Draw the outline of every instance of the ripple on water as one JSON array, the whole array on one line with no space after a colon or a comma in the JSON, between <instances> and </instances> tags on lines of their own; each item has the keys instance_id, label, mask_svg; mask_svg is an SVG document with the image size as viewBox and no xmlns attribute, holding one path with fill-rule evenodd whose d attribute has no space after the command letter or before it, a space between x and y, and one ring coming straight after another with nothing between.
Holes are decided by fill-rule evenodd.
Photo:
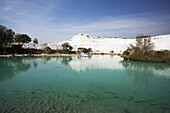
<instances>
[{"instance_id":1,"label":"ripple on water","mask_svg":"<svg viewBox=\"0 0 170 113\"><path fill-rule=\"evenodd\" d=\"M169 106L169 104L165 103L164 104L164 105Z\"/></svg>"},{"instance_id":2,"label":"ripple on water","mask_svg":"<svg viewBox=\"0 0 170 113\"><path fill-rule=\"evenodd\" d=\"M115 93L114 92L110 92L110 94L115 95Z\"/></svg>"},{"instance_id":3,"label":"ripple on water","mask_svg":"<svg viewBox=\"0 0 170 113\"><path fill-rule=\"evenodd\" d=\"M141 101L133 101L136 103L141 103Z\"/></svg>"},{"instance_id":4,"label":"ripple on water","mask_svg":"<svg viewBox=\"0 0 170 113\"><path fill-rule=\"evenodd\" d=\"M164 110L168 110L168 108L164 107L159 107Z\"/></svg>"},{"instance_id":5,"label":"ripple on water","mask_svg":"<svg viewBox=\"0 0 170 113\"><path fill-rule=\"evenodd\" d=\"M114 98L120 98L120 96L114 96Z\"/></svg>"},{"instance_id":6,"label":"ripple on water","mask_svg":"<svg viewBox=\"0 0 170 113\"><path fill-rule=\"evenodd\" d=\"M152 103L149 105L156 106L157 106L157 104Z\"/></svg>"},{"instance_id":7,"label":"ripple on water","mask_svg":"<svg viewBox=\"0 0 170 113\"><path fill-rule=\"evenodd\" d=\"M103 93L108 94L110 93L106 91Z\"/></svg>"},{"instance_id":8,"label":"ripple on water","mask_svg":"<svg viewBox=\"0 0 170 113\"><path fill-rule=\"evenodd\" d=\"M33 91L32 90L31 94L35 94L37 92Z\"/></svg>"},{"instance_id":9,"label":"ripple on water","mask_svg":"<svg viewBox=\"0 0 170 113\"><path fill-rule=\"evenodd\" d=\"M131 96L130 95L129 100L134 100L134 98L135 97Z\"/></svg>"},{"instance_id":10,"label":"ripple on water","mask_svg":"<svg viewBox=\"0 0 170 113\"><path fill-rule=\"evenodd\" d=\"M124 108L124 113L131 113L129 110L125 109Z\"/></svg>"},{"instance_id":11,"label":"ripple on water","mask_svg":"<svg viewBox=\"0 0 170 113\"><path fill-rule=\"evenodd\" d=\"M12 90L14 91L12 92L19 93L19 91L17 90Z\"/></svg>"},{"instance_id":12,"label":"ripple on water","mask_svg":"<svg viewBox=\"0 0 170 113\"><path fill-rule=\"evenodd\" d=\"M74 96L70 95L66 95L71 98Z\"/></svg>"}]
</instances>

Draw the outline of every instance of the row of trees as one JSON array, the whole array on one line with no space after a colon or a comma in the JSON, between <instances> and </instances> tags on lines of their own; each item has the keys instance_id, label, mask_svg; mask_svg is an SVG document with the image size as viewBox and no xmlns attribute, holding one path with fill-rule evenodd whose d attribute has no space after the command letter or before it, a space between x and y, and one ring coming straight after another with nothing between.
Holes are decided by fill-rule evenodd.
<instances>
[{"instance_id":1,"label":"row of trees","mask_svg":"<svg viewBox=\"0 0 170 113\"><path fill-rule=\"evenodd\" d=\"M11 43L17 42L20 44L16 47L20 46L18 47L22 46L23 43L28 43L32 41L32 39L26 34L18 34L20 33L15 34L15 33L12 29L8 29L6 26L0 25L0 48L4 48L4 49ZM72 49L74 48L70 45L70 44L66 42L67 43L63 43L62 46L63 48L62 53L73 53ZM78 52L81 53L81 52L88 53L92 51L91 48L85 49L87 48L78 48ZM52 51L50 47L48 47L44 50L48 53L51 53ZM38 40L36 37L33 41L33 43L38 44ZM16 48L15 49L16 51Z\"/></svg>"},{"instance_id":2,"label":"row of trees","mask_svg":"<svg viewBox=\"0 0 170 113\"><path fill-rule=\"evenodd\" d=\"M63 49L63 53L70 53L71 52L73 48L69 43L66 42L62 44ZM91 48L85 49L87 48L78 48L77 52L78 50L78 53L83 53L81 52L85 53L88 53L92 51L92 49Z\"/></svg>"},{"instance_id":3,"label":"row of trees","mask_svg":"<svg viewBox=\"0 0 170 113\"><path fill-rule=\"evenodd\" d=\"M10 43L16 42L21 43L28 43L32 41L31 38L26 34L20 34L18 32L15 36L15 33L12 29L8 29L6 26L0 25L0 47L5 47ZM35 44L38 44L38 40L36 37L33 41Z\"/></svg>"}]
</instances>

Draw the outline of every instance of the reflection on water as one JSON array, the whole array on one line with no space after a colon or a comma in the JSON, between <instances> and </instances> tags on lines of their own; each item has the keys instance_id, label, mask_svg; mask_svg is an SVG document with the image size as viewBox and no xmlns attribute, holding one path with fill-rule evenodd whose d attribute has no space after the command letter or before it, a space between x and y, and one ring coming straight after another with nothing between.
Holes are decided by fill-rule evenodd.
<instances>
[{"instance_id":1,"label":"reflection on water","mask_svg":"<svg viewBox=\"0 0 170 113\"><path fill-rule=\"evenodd\" d=\"M62 64L67 64L69 66L74 70L78 72L83 72L88 70L97 69L103 69L114 70L118 70L123 69L123 66L119 63L122 59L122 58L118 56L114 56L104 55L103 56L99 55L94 55L96 56L86 57L60 57L57 61ZM64 63L63 62L64 59Z\"/></svg>"},{"instance_id":2,"label":"reflection on water","mask_svg":"<svg viewBox=\"0 0 170 113\"><path fill-rule=\"evenodd\" d=\"M18 57L16 58L0 58L0 81L5 81L12 78L13 77L22 72L26 72L27 71L33 66L35 68L39 67L38 66L38 63L43 62L44 64L51 60L51 57L42 57L44 58L38 57Z\"/></svg>"},{"instance_id":3,"label":"reflection on water","mask_svg":"<svg viewBox=\"0 0 170 113\"><path fill-rule=\"evenodd\" d=\"M31 64L24 61L27 59L23 58L25 59L21 58L16 58L15 60L13 59L1 58L0 61L0 81L4 81L9 79L16 75L17 74L21 72L24 72L28 70L31 66Z\"/></svg>"},{"instance_id":4,"label":"reflection on water","mask_svg":"<svg viewBox=\"0 0 170 113\"><path fill-rule=\"evenodd\" d=\"M115 113L113 112L122 113L169 113L170 109L170 88L169 90L170 82L170 65L161 63L148 63L129 61L123 61L122 57L116 56L111 56L106 55L102 56L93 56L89 58L75 57L32 57L4 58L0 58L0 113L10 113L14 112L19 113L29 112L36 113L44 113L42 112L52 113L56 112L61 113Z\"/></svg>"},{"instance_id":5,"label":"reflection on water","mask_svg":"<svg viewBox=\"0 0 170 113\"><path fill-rule=\"evenodd\" d=\"M166 63L147 63L143 62L131 61L123 60L125 61L120 61L120 62L126 70L127 71L129 75L133 75L135 78L139 78L140 76L140 79L134 79L136 80L145 81L147 82L150 77L151 79L152 75L166 77L166 78L170 78L170 64Z\"/></svg>"},{"instance_id":6,"label":"reflection on water","mask_svg":"<svg viewBox=\"0 0 170 113\"><path fill-rule=\"evenodd\" d=\"M99 69L115 70L119 71L121 70L125 70L130 74L128 75L132 75L136 77L147 77L145 78L141 78L141 80L148 81L146 80L152 76L152 75L161 76L163 77L170 78L170 64L166 63L148 63L133 61L127 61L122 58L118 56L111 56L107 55L99 56L95 55L97 56L92 56L91 58L77 57L61 57L57 58L57 62L62 64L70 66L72 69L78 72L83 72L88 70ZM147 76L144 76L145 75Z\"/></svg>"},{"instance_id":7,"label":"reflection on water","mask_svg":"<svg viewBox=\"0 0 170 113\"><path fill-rule=\"evenodd\" d=\"M36 69L37 68L39 63L41 63L46 64L51 62L58 63L68 66L69 66L75 71L80 72L84 72L89 70L98 69L115 70L117 71L126 70L129 76L133 76L135 81L138 83L141 82L148 82L148 81L153 75L160 76L168 78L170 78L170 64L160 63L149 63L130 61L124 61L121 57L117 56L112 56L106 55L100 56L102 55L96 55L87 58L81 57L28 57L8 58L1 58L0 61L0 81L5 81L22 72L26 72L27 71L32 67Z\"/></svg>"},{"instance_id":8,"label":"reflection on water","mask_svg":"<svg viewBox=\"0 0 170 113\"><path fill-rule=\"evenodd\" d=\"M68 65L69 63L72 59L72 57L61 57L62 61L60 62L65 65Z\"/></svg>"}]
</instances>

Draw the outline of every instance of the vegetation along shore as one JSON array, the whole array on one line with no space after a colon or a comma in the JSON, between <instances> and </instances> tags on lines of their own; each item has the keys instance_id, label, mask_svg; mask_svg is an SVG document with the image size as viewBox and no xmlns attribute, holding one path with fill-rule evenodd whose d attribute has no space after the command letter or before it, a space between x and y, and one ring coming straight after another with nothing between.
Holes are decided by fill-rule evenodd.
<instances>
[{"instance_id":1,"label":"vegetation along shore","mask_svg":"<svg viewBox=\"0 0 170 113\"><path fill-rule=\"evenodd\" d=\"M136 45L132 45L131 43L130 47L128 47L126 51L123 52L123 55L120 55L126 60L140 61L145 62L165 62L170 63L170 52L169 50L157 51L153 50L154 46L154 43L151 42L151 37L149 36L145 36L141 35L136 37Z\"/></svg>"}]
</instances>

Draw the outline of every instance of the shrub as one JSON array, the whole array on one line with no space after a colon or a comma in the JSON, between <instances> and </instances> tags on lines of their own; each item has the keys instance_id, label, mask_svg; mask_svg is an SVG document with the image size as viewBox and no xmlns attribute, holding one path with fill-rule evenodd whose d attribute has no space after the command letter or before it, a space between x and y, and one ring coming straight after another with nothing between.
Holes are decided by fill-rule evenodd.
<instances>
[{"instance_id":1,"label":"shrub","mask_svg":"<svg viewBox=\"0 0 170 113\"><path fill-rule=\"evenodd\" d=\"M78 53L89 53L93 50L91 48L85 49L87 48L78 48Z\"/></svg>"},{"instance_id":2,"label":"shrub","mask_svg":"<svg viewBox=\"0 0 170 113\"><path fill-rule=\"evenodd\" d=\"M130 49L126 49L123 53L123 55L130 55L130 51L131 53Z\"/></svg>"},{"instance_id":3,"label":"shrub","mask_svg":"<svg viewBox=\"0 0 170 113\"><path fill-rule=\"evenodd\" d=\"M38 44L38 39L36 37L33 41L33 43Z\"/></svg>"},{"instance_id":4,"label":"shrub","mask_svg":"<svg viewBox=\"0 0 170 113\"><path fill-rule=\"evenodd\" d=\"M127 50L123 52L123 57L127 59L127 58L131 60L143 61L152 62L170 62L170 51L166 50L162 51L154 51L153 49L154 45L155 44L151 42L151 37L149 36L144 36L140 35L142 36L137 36L136 39L136 45L134 46L135 45L130 45L130 46Z\"/></svg>"},{"instance_id":5,"label":"shrub","mask_svg":"<svg viewBox=\"0 0 170 113\"><path fill-rule=\"evenodd\" d=\"M66 42L61 45L63 48L63 52L64 54L68 54L72 52L70 51L74 48L70 45L68 45L70 44Z\"/></svg>"},{"instance_id":6,"label":"shrub","mask_svg":"<svg viewBox=\"0 0 170 113\"><path fill-rule=\"evenodd\" d=\"M45 49L45 53L49 53L47 54L52 53L52 49L50 47L46 47Z\"/></svg>"},{"instance_id":7,"label":"shrub","mask_svg":"<svg viewBox=\"0 0 170 113\"><path fill-rule=\"evenodd\" d=\"M114 53L114 51L110 51L110 53Z\"/></svg>"}]
</instances>

